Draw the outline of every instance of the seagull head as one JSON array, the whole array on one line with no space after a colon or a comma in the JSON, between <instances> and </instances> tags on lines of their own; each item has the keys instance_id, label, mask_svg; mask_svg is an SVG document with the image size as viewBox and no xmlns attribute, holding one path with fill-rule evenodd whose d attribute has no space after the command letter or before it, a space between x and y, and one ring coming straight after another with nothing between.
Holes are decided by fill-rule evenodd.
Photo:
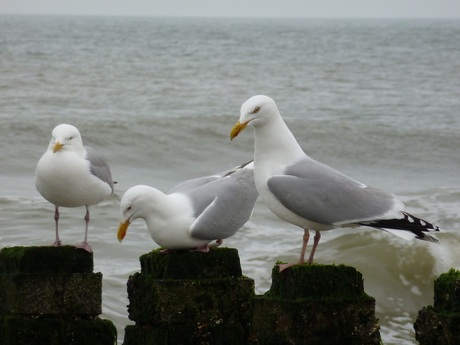
<instances>
[{"instance_id":1,"label":"seagull head","mask_svg":"<svg viewBox=\"0 0 460 345\"><path fill-rule=\"evenodd\" d=\"M256 126L260 125L267 122L273 115L278 113L277 107L273 99L267 96L262 95L258 95L250 98L241 106L240 115L239 121L235 124L231 131L230 136L231 141L242 131L249 125Z\"/></svg>"},{"instance_id":2,"label":"seagull head","mask_svg":"<svg viewBox=\"0 0 460 345\"><path fill-rule=\"evenodd\" d=\"M71 125L65 124L60 124L53 129L52 134L52 138L49 146L53 153L59 152L65 148L82 148L83 146L82 139L79 130L75 127Z\"/></svg>"},{"instance_id":3,"label":"seagull head","mask_svg":"<svg viewBox=\"0 0 460 345\"><path fill-rule=\"evenodd\" d=\"M124 238L125 237L129 226L131 222L131 218L128 216L127 215L125 219L125 215L132 211L132 206L128 206L123 214L123 218L124 220L121 221L117 232L117 237L119 242L122 242Z\"/></svg>"},{"instance_id":4,"label":"seagull head","mask_svg":"<svg viewBox=\"0 0 460 345\"><path fill-rule=\"evenodd\" d=\"M144 218L150 213L148 208L152 206L152 202L150 199L151 190L153 190L153 188L143 185L137 185L127 190L123 196L120 202L120 207L122 218L118 229L117 236L119 242L122 242L127 232L128 228L133 221L138 218Z\"/></svg>"}]
</instances>

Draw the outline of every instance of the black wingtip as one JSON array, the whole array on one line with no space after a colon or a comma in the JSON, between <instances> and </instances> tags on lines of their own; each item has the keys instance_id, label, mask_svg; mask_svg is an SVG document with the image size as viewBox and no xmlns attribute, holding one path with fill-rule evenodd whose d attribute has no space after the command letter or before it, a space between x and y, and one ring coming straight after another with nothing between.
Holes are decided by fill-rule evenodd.
<instances>
[{"instance_id":1,"label":"black wingtip","mask_svg":"<svg viewBox=\"0 0 460 345\"><path fill-rule=\"evenodd\" d=\"M442 230L439 227L420 218L414 216L406 212L401 212L403 216L402 218L386 219L377 220L359 223L359 224L376 228L385 229L396 230L409 231L415 234L415 238L421 240L427 241L435 243L439 243L439 240L430 235L427 234L427 232L438 232Z\"/></svg>"}]
</instances>

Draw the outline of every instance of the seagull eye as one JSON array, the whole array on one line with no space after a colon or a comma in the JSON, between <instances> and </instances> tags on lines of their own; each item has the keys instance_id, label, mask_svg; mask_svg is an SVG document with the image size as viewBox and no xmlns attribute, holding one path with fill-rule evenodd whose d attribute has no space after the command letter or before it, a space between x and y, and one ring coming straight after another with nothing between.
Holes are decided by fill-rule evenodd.
<instances>
[{"instance_id":1,"label":"seagull eye","mask_svg":"<svg viewBox=\"0 0 460 345\"><path fill-rule=\"evenodd\" d=\"M127 210L130 211L132 208L132 206L128 206Z\"/></svg>"},{"instance_id":2,"label":"seagull eye","mask_svg":"<svg viewBox=\"0 0 460 345\"><path fill-rule=\"evenodd\" d=\"M258 113L260 109L260 107L255 107L253 111L253 113Z\"/></svg>"},{"instance_id":3,"label":"seagull eye","mask_svg":"<svg viewBox=\"0 0 460 345\"><path fill-rule=\"evenodd\" d=\"M71 136L70 135L69 140L72 140L73 138L73 136Z\"/></svg>"}]
</instances>

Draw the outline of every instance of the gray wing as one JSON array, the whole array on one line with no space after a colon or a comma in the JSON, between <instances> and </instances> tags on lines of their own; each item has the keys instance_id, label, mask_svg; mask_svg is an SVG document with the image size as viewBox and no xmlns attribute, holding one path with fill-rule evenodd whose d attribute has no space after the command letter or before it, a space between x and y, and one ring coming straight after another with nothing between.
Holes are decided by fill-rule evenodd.
<instances>
[{"instance_id":1,"label":"gray wing","mask_svg":"<svg viewBox=\"0 0 460 345\"><path fill-rule=\"evenodd\" d=\"M189 191L186 193L191 199L194 206L194 211L197 218L191 228L191 235L197 238L210 240L227 238L235 234L250 218L256 201L258 197L258 193L255 187L253 169L241 169Z\"/></svg>"},{"instance_id":2,"label":"gray wing","mask_svg":"<svg viewBox=\"0 0 460 345\"><path fill-rule=\"evenodd\" d=\"M176 186L171 189L167 194L172 194L177 192L182 193L193 190L211 182L217 179L221 178L221 176L220 176L210 175L212 176L201 177L185 181L180 183Z\"/></svg>"},{"instance_id":3,"label":"gray wing","mask_svg":"<svg viewBox=\"0 0 460 345\"><path fill-rule=\"evenodd\" d=\"M346 176L326 165L311 159L307 158L285 168L285 175L276 175L269 178L267 182L269 189L281 204L293 212L311 221L323 224L343 224L376 218L383 215L394 208L396 204L394 196L380 190L366 186Z\"/></svg>"},{"instance_id":4,"label":"gray wing","mask_svg":"<svg viewBox=\"0 0 460 345\"><path fill-rule=\"evenodd\" d=\"M196 189L211 182L232 174L244 168L253 161L250 161L246 163L229 170L224 171L211 175L203 177L194 178L180 183L176 186L171 189L167 194L170 194L178 192L183 193Z\"/></svg>"},{"instance_id":5,"label":"gray wing","mask_svg":"<svg viewBox=\"0 0 460 345\"><path fill-rule=\"evenodd\" d=\"M107 161L103 155L93 148L85 145L86 153L86 158L90 163L90 169L91 173L100 179L108 184L111 188L113 193L113 182L110 168Z\"/></svg>"}]
</instances>

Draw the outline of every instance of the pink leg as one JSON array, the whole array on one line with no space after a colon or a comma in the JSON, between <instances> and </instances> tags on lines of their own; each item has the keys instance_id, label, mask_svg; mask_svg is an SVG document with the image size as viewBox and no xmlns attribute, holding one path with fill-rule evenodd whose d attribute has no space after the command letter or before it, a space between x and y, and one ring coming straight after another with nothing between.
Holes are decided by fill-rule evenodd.
<instances>
[{"instance_id":1,"label":"pink leg","mask_svg":"<svg viewBox=\"0 0 460 345\"><path fill-rule=\"evenodd\" d=\"M315 233L313 245L310 255L307 261L308 264L312 264L313 262L314 255L319 242L321 237L321 235L319 231L316 231Z\"/></svg>"},{"instance_id":2,"label":"pink leg","mask_svg":"<svg viewBox=\"0 0 460 345\"><path fill-rule=\"evenodd\" d=\"M86 208L86 214L84 218L85 222L85 234L83 242L79 245L75 247L83 249L90 253L92 253L92 247L88 244L87 240L88 228L90 218L89 209L87 205Z\"/></svg>"},{"instance_id":3,"label":"pink leg","mask_svg":"<svg viewBox=\"0 0 460 345\"><path fill-rule=\"evenodd\" d=\"M174 252L175 251L170 249L164 248L166 249L162 249L161 248L160 253L165 254L170 254Z\"/></svg>"},{"instance_id":4,"label":"pink leg","mask_svg":"<svg viewBox=\"0 0 460 345\"><path fill-rule=\"evenodd\" d=\"M196 248L189 250L192 252L199 252L208 253L209 251L209 245L207 244L200 246Z\"/></svg>"},{"instance_id":5,"label":"pink leg","mask_svg":"<svg viewBox=\"0 0 460 345\"><path fill-rule=\"evenodd\" d=\"M299 263L304 263L304 259L307 245L309 240L310 234L309 230L308 229L304 229L303 242L300 256L299 261Z\"/></svg>"},{"instance_id":6,"label":"pink leg","mask_svg":"<svg viewBox=\"0 0 460 345\"><path fill-rule=\"evenodd\" d=\"M306 228L305 227L304 231L302 247L300 256L299 261L298 263L282 264L278 264L280 271L281 272L286 269L294 265L304 263L304 258L306 250L307 245L309 240L310 234L308 229Z\"/></svg>"},{"instance_id":7,"label":"pink leg","mask_svg":"<svg viewBox=\"0 0 460 345\"><path fill-rule=\"evenodd\" d=\"M58 234L58 221L60 216L58 211L59 207L57 206L55 206L55 212L54 216L55 224L55 241L53 245L56 246L61 246L61 241Z\"/></svg>"}]
</instances>

